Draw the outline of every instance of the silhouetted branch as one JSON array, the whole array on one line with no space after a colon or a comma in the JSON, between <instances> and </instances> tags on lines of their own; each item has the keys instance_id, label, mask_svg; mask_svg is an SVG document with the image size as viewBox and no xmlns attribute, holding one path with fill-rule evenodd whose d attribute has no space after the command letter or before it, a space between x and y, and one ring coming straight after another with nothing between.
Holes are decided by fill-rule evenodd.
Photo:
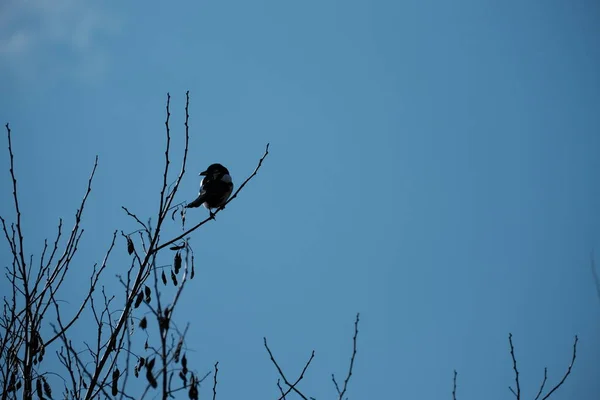
<instances>
[{"instance_id":1,"label":"silhouetted branch","mask_svg":"<svg viewBox=\"0 0 600 400\"><path fill-rule=\"evenodd\" d=\"M520 391L519 372L517 368L517 363L514 351L514 348L512 340L512 333L509 333L509 337L510 351L513 363L513 367L515 374L516 392L509 386L510 391L514 394L517 400L520 400Z\"/></svg>"},{"instance_id":2,"label":"silhouetted branch","mask_svg":"<svg viewBox=\"0 0 600 400\"><path fill-rule=\"evenodd\" d=\"M549 398L551 394L555 392L558 388L560 388L570 374L576 358L576 353L578 340L578 336L576 334L574 341L573 348L573 352L571 362L565 374L562 378L560 382L551 389L541 400L545 400Z\"/></svg>"},{"instance_id":3,"label":"silhouetted branch","mask_svg":"<svg viewBox=\"0 0 600 400\"><path fill-rule=\"evenodd\" d=\"M538 400L542 393L546 382L547 380L547 368L544 368L544 377L539 390L534 400Z\"/></svg>"},{"instance_id":4,"label":"silhouetted branch","mask_svg":"<svg viewBox=\"0 0 600 400\"><path fill-rule=\"evenodd\" d=\"M309 360L305 366L300 376L294 384L290 383L284 374L282 370L276 361L269 347L268 346L266 337L264 337L264 345L269 355L272 362L275 366L284 382L290 389L286 394L285 392L279 399L283 399L287 393L291 390L292 390L305 400L308 400L308 398L296 388L296 384L303 378L303 375L307 368L310 363L314 357L314 349Z\"/></svg>"},{"instance_id":5,"label":"silhouetted branch","mask_svg":"<svg viewBox=\"0 0 600 400\"><path fill-rule=\"evenodd\" d=\"M286 400L286 394L283 390L280 383L280 379L278 377L277 382L277 386L279 390L281 395L280 399Z\"/></svg>"},{"instance_id":6,"label":"silhouetted branch","mask_svg":"<svg viewBox=\"0 0 600 400\"><path fill-rule=\"evenodd\" d=\"M217 361L214 366L215 370L214 376L213 387L213 400L216 400L216 396L217 392L216 393L217 384L218 366L219 363Z\"/></svg>"},{"instance_id":7,"label":"silhouetted branch","mask_svg":"<svg viewBox=\"0 0 600 400\"><path fill-rule=\"evenodd\" d=\"M542 400L546 400L559 388L563 385L567 378L570 374L576 358L576 352L578 340L578 336L575 336L573 347L573 352L571 362L566 372L562 378L546 395L542 397ZM514 348L512 340L512 334L509 334L509 340L511 355L513 366L515 373L516 391L511 387L509 386L510 391L514 394L517 399L520 399L521 393L520 388L519 377L519 373L517 367L517 363L516 358L514 352ZM544 370L544 377L537 394L534 400L538 400L542 394L544 388L547 381L547 367Z\"/></svg>"},{"instance_id":8,"label":"silhouetted branch","mask_svg":"<svg viewBox=\"0 0 600 400\"><path fill-rule=\"evenodd\" d=\"M49 307L53 304L57 307L55 297L63 283L83 233L80 225L86 202L91 191L92 183L98 163L97 155L88 182L87 189L75 216L75 222L61 255L53 266L62 233L62 219L59 220L57 236L51 252L47 259L48 242L45 240L38 267L34 268L32 254L29 260L25 260L24 238L14 162L11 128L6 124L10 162L10 172L13 190L13 203L16 215L16 222L10 225L10 234L5 220L1 217L5 237L13 256L12 270L7 271L12 288L10 317L5 311L2 317L3 322L0 344L0 359L4 359L7 350L15 354L14 365L10 363L3 365L2 376L7 377L5 368L13 370L11 379L16 379L16 371L20 371L17 384L12 390L18 390L19 384L23 386L23 397L28 399L34 395L34 381L38 397L51 392L51 388L45 377L46 373L39 373L37 369L45 354L47 347L74 324L85 308L87 303L104 268L92 272L89 294L81 303L78 310L68 323L61 327L62 333L57 331L54 337L44 340L42 333L42 322L46 316ZM10 387L3 386L3 398ZM20 359L17 354L23 355Z\"/></svg>"},{"instance_id":9,"label":"silhouetted branch","mask_svg":"<svg viewBox=\"0 0 600 400\"><path fill-rule=\"evenodd\" d=\"M284 397L291 392L296 386L304 377L304 375L310 364L314 358L315 353L314 350L313 350L309 359L305 365L301 373L297 379L287 390L287 391L283 392L281 397L277 400L281 400L286 398ZM279 384L279 379L278 382Z\"/></svg>"},{"instance_id":10,"label":"silhouetted branch","mask_svg":"<svg viewBox=\"0 0 600 400\"><path fill-rule=\"evenodd\" d=\"M163 215L165 208L165 192L167 188L167 182L170 163L169 155L170 149L170 140L171 142L169 122L171 113L170 112L170 100L171 98L170 93L167 93L166 112L166 118L165 123L166 135L165 158L165 164L163 178L163 184L161 189L160 198L160 203L158 215Z\"/></svg>"},{"instance_id":11,"label":"silhouetted branch","mask_svg":"<svg viewBox=\"0 0 600 400\"><path fill-rule=\"evenodd\" d=\"M16 228L18 235L18 246L16 242L13 245L14 249L18 252L19 256L20 266L24 275L24 281L27 281L26 264L23 249L23 237L21 225L21 212L18 198L17 181L14 168L14 155L12 149L12 138L10 126L7 122L5 126L6 127L8 140L8 146L10 162L10 175L12 180L13 190L13 196L16 215Z\"/></svg>"},{"instance_id":12,"label":"silhouetted branch","mask_svg":"<svg viewBox=\"0 0 600 400\"><path fill-rule=\"evenodd\" d=\"M122 206L121 208L125 211L127 215L133 218L137 223L141 225L144 230L150 234L149 230L146 224L141 221L137 216L129 211L126 207Z\"/></svg>"},{"instance_id":13,"label":"silhouetted branch","mask_svg":"<svg viewBox=\"0 0 600 400\"><path fill-rule=\"evenodd\" d=\"M108 259L114 247L116 238L117 231L113 232L113 237L102 264L96 273L96 267L95 265L90 280L90 288L87 295L82 302L77 312L66 325L61 328L66 330L70 328L76 321L80 316L83 311L86 307L89 300L90 300L98 282L100 276L105 269L106 268ZM54 336L47 340L46 345L47 346L59 337L64 332L57 332ZM57 290L53 290L51 294L53 304L55 305L56 313L58 314L60 313L58 305L54 299L54 294ZM50 302L47 304L51 304Z\"/></svg>"},{"instance_id":14,"label":"silhouetted branch","mask_svg":"<svg viewBox=\"0 0 600 400\"><path fill-rule=\"evenodd\" d=\"M356 354L356 347L358 331L359 313L357 313L355 323L355 327L353 339L353 350L350 362L348 373L344 381L343 389L341 391L333 373L332 375L332 380L335 386L339 396L339 400L343 400L343 397L347 390L347 386L352 374L353 367Z\"/></svg>"},{"instance_id":15,"label":"silhouetted branch","mask_svg":"<svg viewBox=\"0 0 600 400\"><path fill-rule=\"evenodd\" d=\"M166 213L171 209L171 205L173 201L174 197L178 190L181 182L185 173L185 169L187 161L189 141L189 103L190 99L189 94L189 90L186 93L185 118L184 124L185 128L185 135L184 152L182 160L182 164L181 169L175 184L167 196L166 204L163 211L162 210L161 219L163 219L166 217Z\"/></svg>"},{"instance_id":16,"label":"silhouetted branch","mask_svg":"<svg viewBox=\"0 0 600 400\"><path fill-rule=\"evenodd\" d=\"M457 372L458 371L454 370L453 385L453 389L452 396L453 400L456 400L456 396L457 380Z\"/></svg>"}]
</instances>

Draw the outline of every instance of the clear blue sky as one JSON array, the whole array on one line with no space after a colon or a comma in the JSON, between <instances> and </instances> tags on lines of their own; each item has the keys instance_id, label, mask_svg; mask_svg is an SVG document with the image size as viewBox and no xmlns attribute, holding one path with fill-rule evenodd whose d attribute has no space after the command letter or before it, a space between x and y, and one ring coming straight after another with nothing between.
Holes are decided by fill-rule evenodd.
<instances>
[{"instance_id":1,"label":"clear blue sky","mask_svg":"<svg viewBox=\"0 0 600 400\"><path fill-rule=\"evenodd\" d=\"M173 136L181 143L186 89L191 91L191 159L178 202L195 198L199 171L214 161L227 165L238 185L253 169L268 141L272 151L259 175L215 221L192 235L192 243L200 254L199 275L184 294L177 319L191 322L189 346L195 350L190 361L202 373L220 360L220 399L275 398L277 374L261 344L265 335L289 375L296 375L313 348L317 355L301 388L319 399L335 397L329 375L346 373L355 313L361 311L358 355L348 395L352 399L438 399L451 397L453 368L459 370L458 398L509 399L513 377L506 335L513 332L525 396L533 398L547 365L552 383L561 377L570 361L574 334L580 337L578 358L571 377L553 399L596 399L600 397L600 307L589 266L590 254L600 255L600 7L596 1L329 1L186 1L145 3L5 0L0 4L0 121L12 123L29 251L39 253L43 238L53 235L59 216L71 223L96 153L101 161L84 222L85 232L75 276L83 282L92 263L100 261L114 229L136 229L119 208L124 204L145 218L156 211L163 159L165 93L171 91ZM0 152L1 214L11 216L7 152ZM119 243L110 274L128 264L123 243ZM206 210L194 210L188 219L204 218ZM6 265L8 250L4 245L0 251Z\"/></svg>"}]
</instances>

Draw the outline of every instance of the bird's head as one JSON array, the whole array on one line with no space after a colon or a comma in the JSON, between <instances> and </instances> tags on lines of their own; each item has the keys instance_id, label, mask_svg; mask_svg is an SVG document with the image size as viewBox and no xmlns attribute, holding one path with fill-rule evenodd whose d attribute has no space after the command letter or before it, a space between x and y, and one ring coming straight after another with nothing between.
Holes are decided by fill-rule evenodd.
<instances>
[{"instance_id":1,"label":"bird's head","mask_svg":"<svg viewBox=\"0 0 600 400\"><path fill-rule=\"evenodd\" d=\"M225 175L229 175L229 172L227 168L220 164L216 163L215 164L211 164L207 169L199 174L201 176L205 176L210 177L214 179L219 179L223 176Z\"/></svg>"}]
</instances>

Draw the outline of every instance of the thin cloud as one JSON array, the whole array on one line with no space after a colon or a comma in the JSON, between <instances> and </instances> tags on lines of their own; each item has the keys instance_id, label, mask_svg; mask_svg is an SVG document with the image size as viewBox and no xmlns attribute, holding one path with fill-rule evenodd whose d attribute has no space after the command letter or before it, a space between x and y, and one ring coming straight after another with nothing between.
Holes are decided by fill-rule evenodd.
<instances>
[{"instance_id":1,"label":"thin cloud","mask_svg":"<svg viewBox=\"0 0 600 400\"><path fill-rule=\"evenodd\" d=\"M106 41L119 32L119 24L116 16L100 5L103 3L80 0L3 0L0 6L0 68L18 77L29 80L42 77L46 81L75 76L87 80L96 79L102 76L109 64L109 55Z\"/></svg>"},{"instance_id":2,"label":"thin cloud","mask_svg":"<svg viewBox=\"0 0 600 400\"><path fill-rule=\"evenodd\" d=\"M0 55L7 57L16 56L14 55L22 54L28 51L32 44L32 39L30 34L24 31L17 31L13 33L13 34L6 38L0 38Z\"/></svg>"}]
</instances>

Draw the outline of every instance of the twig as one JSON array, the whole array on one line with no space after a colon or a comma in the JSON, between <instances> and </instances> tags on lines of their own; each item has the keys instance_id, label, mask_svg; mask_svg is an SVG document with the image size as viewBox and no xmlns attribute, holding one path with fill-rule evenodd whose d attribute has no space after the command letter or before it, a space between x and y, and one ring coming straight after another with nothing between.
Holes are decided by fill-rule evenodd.
<instances>
[{"instance_id":1,"label":"twig","mask_svg":"<svg viewBox=\"0 0 600 400\"><path fill-rule=\"evenodd\" d=\"M453 389L452 396L453 400L456 400L456 396L457 380L457 372L458 371L454 370L453 385Z\"/></svg>"},{"instance_id":2,"label":"twig","mask_svg":"<svg viewBox=\"0 0 600 400\"><path fill-rule=\"evenodd\" d=\"M281 394L280 400L281 399L285 400L286 398L286 394L283 390L280 383L280 379L277 379L277 386Z\"/></svg>"},{"instance_id":3,"label":"twig","mask_svg":"<svg viewBox=\"0 0 600 400\"><path fill-rule=\"evenodd\" d=\"M283 395L277 400L281 400L285 399L285 395L286 397L304 377L304 375L310 364L314 358L315 354L314 350L313 350L309 359L305 365L300 375L294 383L289 387L287 391L283 393Z\"/></svg>"},{"instance_id":4,"label":"twig","mask_svg":"<svg viewBox=\"0 0 600 400\"><path fill-rule=\"evenodd\" d=\"M269 347L268 346L266 337L264 337L264 345L268 353L273 364L274 364L285 384L296 393L305 400L309 399L295 387L295 384L291 384L288 380L284 374L282 370L276 361ZM310 362L314 356L314 349L313 353L303 372L307 367ZM282 396L280 399L284 397Z\"/></svg>"},{"instance_id":5,"label":"twig","mask_svg":"<svg viewBox=\"0 0 600 400\"><path fill-rule=\"evenodd\" d=\"M534 400L538 400L542 393L546 382L547 380L547 368L544 368L544 377L539 390Z\"/></svg>"},{"instance_id":6,"label":"twig","mask_svg":"<svg viewBox=\"0 0 600 400\"><path fill-rule=\"evenodd\" d=\"M173 201L174 197L177 192L184 175L186 166L188 153L189 143L189 101L190 103L189 89L186 93L185 118L184 124L185 128L185 136L184 151L181 170L175 183L172 189L167 196L167 201L164 210L162 215L161 213L161 220L165 218L167 213L171 209L171 205Z\"/></svg>"},{"instance_id":7,"label":"twig","mask_svg":"<svg viewBox=\"0 0 600 400\"><path fill-rule=\"evenodd\" d=\"M516 392L509 385L509 388L511 391L515 396L517 400L520 400L520 390L519 373L517 367L517 363L514 351L514 348L512 340L512 333L509 333L509 337L510 351L513 363L513 368L515 372Z\"/></svg>"},{"instance_id":8,"label":"twig","mask_svg":"<svg viewBox=\"0 0 600 400\"><path fill-rule=\"evenodd\" d=\"M574 341L573 348L573 352L571 362L565 374L559 383L552 388L541 400L545 400L549 398L551 394L555 392L558 388L560 388L570 374L576 358L576 353L578 340L578 336L576 334Z\"/></svg>"},{"instance_id":9,"label":"twig","mask_svg":"<svg viewBox=\"0 0 600 400\"><path fill-rule=\"evenodd\" d=\"M170 140L171 142L170 133L170 129L169 125L170 117L170 100L171 98L170 93L167 93L166 114L165 126L166 132L166 137L165 160L165 167L163 177L163 183L160 196L160 202L159 211L158 215L162 215L164 211L165 193L167 186L168 173L170 164L169 156L170 148Z\"/></svg>"},{"instance_id":10,"label":"twig","mask_svg":"<svg viewBox=\"0 0 600 400\"><path fill-rule=\"evenodd\" d=\"M126 212L128 216L132 217L137 223L141 225L146 232L148 232L148 228L145 223L144 223L134 214L129 211L126 207L122 206L122 209Z\"/></svg>"},{"instance_id":11,"label":"twig","mask_svg":"<svg viewBox=\"0 0 600 400\"><path fill-rule=\"evenodd\" d=\"M90 279L90 288L87 295L82 302L77 312L73 318L66 324L61 327L65 329L69 329L75 322L79 317L85 308L89 300L90 300L98 282L100 276L107 266L107 262L114 247L116 238L117 231L115 231L109 248L106 253L105 257L101 266L97 272L94 269L92 277ZM47 346L59 337L64 332L57 332L54 336L47 340L46 345ZM58 303L53 303L55 304L57 315L59 312ZM51 295L52 297L57 290L51 290Z\"/></svg>"},{"instance_id":12,"label":"twig","mask_svg":"<svg viewBox=\"0 0 600 400\"><path fill-rule=\"evenodd\" d=\"M353 367L356 354L356 345L358 332L359 314L357 312L355 323L355 327L353 341L353 351L350 362L349 370L344 382L343 388L340 392L339 386L335 378L334 374L332 374L332 380L334 384L339 395L339 400L343 400L343 397L347 390L347 386L352 374Z\"/></svg>"},{"instance_id":13,"label":"twig","mask_svg":"<svg viewBox=\"0 0 600 400\"><path fill-rule=\"evenodd\" d=\"M19 239L19 243L18 250L20 258L21 267L25 272L25 264L26 266L23 250L23 236L21 228L21 213L18 199L17 182L14 169L14 155L12 151L12 139L10 126L7 122L5 126L7 131L8 143L8 147L10 159L10 174L12 179L13 187L13 196L15 207L16 216L17 216L16 226ZM26 283L27 279L25 273L23 279Z\"/></svg>"},{"instance_id":14,"label":"twig","mask_svg":"<svg viewBox=\"0 0 600 400\"><path fill-rule=\"evenodd\" d=\"M217 384L218 366L218 361L214 364L215 370L213 384L213 400L216 400L216 394L217 394L216 390Z\"/></svg>"}]
</instances>

